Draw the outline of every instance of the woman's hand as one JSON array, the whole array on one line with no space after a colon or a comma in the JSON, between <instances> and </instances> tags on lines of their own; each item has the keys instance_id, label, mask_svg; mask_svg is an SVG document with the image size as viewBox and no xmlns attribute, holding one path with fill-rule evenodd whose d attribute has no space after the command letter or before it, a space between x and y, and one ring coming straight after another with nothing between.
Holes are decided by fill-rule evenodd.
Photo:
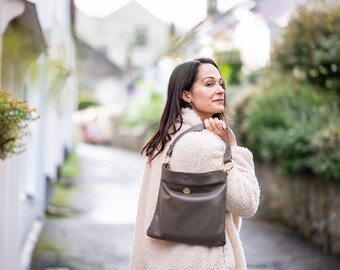
<instances>
[{"instance_id":1,"label":"woman's hand","mask_svg":"<svg viewBox=\"0 0 340 270\"><path fill-rule=\"evenodd\" d=\"M220 120L217 118L210 118L204 120L204 124L207 130L208 130L219 136L226 144L228 141L228 134L227 127L224 121ZM232 130L230 129L229 128L230 141L230 145L233 146L237 146L237 143L236 138Z\"/></svg>"}]
</instances>

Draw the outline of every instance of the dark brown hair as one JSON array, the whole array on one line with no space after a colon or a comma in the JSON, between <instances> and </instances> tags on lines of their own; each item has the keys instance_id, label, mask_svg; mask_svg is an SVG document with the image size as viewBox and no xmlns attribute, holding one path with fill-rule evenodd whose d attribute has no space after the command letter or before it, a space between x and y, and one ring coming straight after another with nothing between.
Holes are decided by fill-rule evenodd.
<instances>
[{"instance_id":1,"label":"dark brown hair","mask_svg":"<svg viewBox=\"0 0 340 270\"><path fill-rule=\"evenodd\" d=\"M183 91L191 91L197 77L199 66L203 64L211 64L219 70L217 65L211 58L199 58L192 61L184 62L176 67L173 71L170 77L168 86L167 99L160 121L158 129L154 135L141 151L141 154L145 153L148 156L152 156L151 160L153 159L164 150L166 143L171 139L171 135L177 132L181 128L183 121L181 113L182 108L190 107L190 104L186 102L182 99L182 95ZM212 116L224 120L228 119L224 112ZM226 99L224 99L224 107L227 108ZM180 125L176 128L176 124L179 120ZM223 81L223 87L225 90L225 85Z\"/></svg>"}]
</instances>

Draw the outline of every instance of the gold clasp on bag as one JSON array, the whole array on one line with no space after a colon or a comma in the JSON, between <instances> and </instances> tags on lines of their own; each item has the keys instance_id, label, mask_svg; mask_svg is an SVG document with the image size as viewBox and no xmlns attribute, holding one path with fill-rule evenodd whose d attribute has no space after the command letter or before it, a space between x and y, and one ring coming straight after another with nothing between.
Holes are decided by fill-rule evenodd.
<instances>
[{"instance_id":1,"label":"gold clasp on bag","mask_svg":"<svg viewBox=\"0 0 340 270\"><path fill-rule=\"evenodd\" d=\"M223 162L222 169L223 167L223 171L228 172L234 167L234 163L232 159L231 161L225 164Z\"/></svg>"},{"instance_id":2,"label":"gold clasp on bag","mask_svg":"<svg viewBox=\"0 0 340 270\"><path fill-rule=\"evenodd\" d=\"M169 155L166 155L164 161L164 162L168 164L170 162L171 158Z\"/></svg>"},{"instance_id":3,"label":"gold clasp on bag","mask_svg":"<svg viewBox=\"0 0 340 270\"><path fill-rule=\"evenodd\" d=\"M184 189L183 187L183 193L186 195L190 194L190 192L191 192L189 188L185 187Z\"/></svg>"}]
</instances>

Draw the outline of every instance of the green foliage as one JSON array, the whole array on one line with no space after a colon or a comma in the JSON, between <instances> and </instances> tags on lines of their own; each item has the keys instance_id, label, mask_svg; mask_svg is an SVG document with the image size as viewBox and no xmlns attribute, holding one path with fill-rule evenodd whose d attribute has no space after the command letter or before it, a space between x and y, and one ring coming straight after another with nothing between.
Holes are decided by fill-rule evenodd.
<instances>
[{"instance_id":1,"label":"green foliage","mask_svg":"<svg viewBox=\"0 0 340 270\"><path fill-rule=\"evenodd\" d=\"M292 175L304 172L308 172L333 181L340 181L340 97L339 93L340 81L340 45L338 38L340 31L340 4L331 7L321 6L317 9L301 8L291 20L283 36L282 41L274 50L272 63L269 69L264 71L262 79L257 88L238 109L240 117L240 131L242 136L258 158L262 160L278 164L284 172Z\"/></svg>"},{"instance_id":2,"label":"green foliage","mask_svg":"<svg viewBox=\"0 0 340 270\"><path fill-rule=\"evenodd\" d=\"M36 260L43 256L47 252L51 252L48 254L54 253L58 253L59 256L58 250L53 242L49 239L47 240L39 240L36 244L35 248L32 255L33 260Z\"/></svg>"},{"instance_id":3,"label":"green foliage","mask_svg":"<svg viewBox=\"0 0 340 270\"><path fill-rule=\"evenodd\" d=\"M60 183L56 182L53 186L53 195L51 199L51 205L55 206L56 207L66 206L71 193L71 190L69 185L65 185L62 183Z\"/></svg>"},{"instance_id":4,"label":"green foliage","mask_svg":"<svg viewBox=\"0 0 340 270\"><path fill-rule=\"evenodd\" d=\"M77 177L79 173L79 160L78 156L74 153L73 153L71 154L70 154L62 166L61 165L60 172L61 176L66 178L71 179Z\"/></svg>"},{"instance_id":5,"label":"green foliage","mask_svg":"<svg viewBox=\"0 0 340 270\"><path fill-rule=\"evenodd\" d=\"M101 104L97 101L92 93L87 91L82 91L79 93L78 110L83 110L88 108L97 107Z\"/></svg>"},{"instance_id":6,"label":"green foliage","mask_svg":"<svg viewBox=\"0 0 340 270\"><path fill-rule=\"evenodd\" d=\"M143 97L138 97L132 100L127 107L124 114L123 124L127 126L132 126L130 127L136 126L155 127L159 122L164 107L164 103L163 96L158 92L152 90L147 92L147 94Z\"/></svg>"},{"instance_id":7,"label":"green foliage","mask_svg":"<svg viewBox=\"0 0 340 270\"><path fill-rule=\"evenodd\" d=\"M222 78L228 83L226 84L230 84L230 82L229 82L231 77L232 71L232 67L230 65L226 64L221 64L220 63L219 68Z\"/></svg>"},{"instance_id":8,"label":"green foliage","mask_svg":"<svg viewBox=\"0 0 340 270\"><path fill-rule=\"evenodd\" d=\"M261 160L275 162L288 174L294 174L308 171L326 178L334 180L340 180L340 120L339 97L334 93L324 93L318 88L305 83L297 83L291 80L289 76L282 74L278 76L272 76L259 86L259 90L255 91L240 108L243 118L240 130L247 143Z\"/></svg>"},{"instance_id":9,"label":"green foliage","mask_svg":"<svg viewBox=\"0 0 340 270\"><path fill-rule=\"evenodd\" d=\"M261 78L265 76L266 72L266 68L262 68L255 70L251 71L247 74L244 74L244 76L243 81L247 84L254 84L258 83Z\"/></svg>"},{"instance_id":10,"label":"green foliage","mask_svg":"<svg viewBox=\"0 0 340 270\"><path fill-rule=\"evenodd\" d=\"M215 55L216 61L220 62L221 63L227 63L233 65L233 64L242 65L242 62L240 56L240 52L237 50L232 50L228 51L216 52Z\"/></svg>"},{"instance_id":11,"label":"green foliage","mask_svg":"<svg viewBox=\"0 0 340 270\"><path fill-rule=\"evenodd\" d=\"M235 50L230 50L232 51L217 52L214 56L219 67L221 74L222 77L226 80L227 84L232 85L236 85L240 84L241 76L241 72L242 64L239 51Z\"/></svg>"},{"instance_id":12,"label":"green foliage","mask_svg":"<svg viewBox=\"0 0 340 270\"><path fill-rule=\"evenodd\" d=\"M32 110L27 104L26 100L20 101L12 97L10 93L0 89L0 159L5 160L6 158L11 157L16 154L19 154L24 151L25 145L22 140L28 128L28 123L35 120L39 118L34 107Z\"/></svg>"},{"instance_id":13,"label":"green foliage","mask_svg":"<svg viewBox=\"0 0 340 270\"><path fill-rule=\"evenodd\" d=\"M340 44L339 40L340 32L340 5L338 4L330 7L324 6L317 9L309 9L305 7L301 7L296 14L291 20L284 34L281 42L274 51L273 56L273 60L282 69L290 72L293 77L300 81L305 81L315 85L323 86L321 88L335 91L339 91L340 85Z\"/></svg>"}]
</instances>

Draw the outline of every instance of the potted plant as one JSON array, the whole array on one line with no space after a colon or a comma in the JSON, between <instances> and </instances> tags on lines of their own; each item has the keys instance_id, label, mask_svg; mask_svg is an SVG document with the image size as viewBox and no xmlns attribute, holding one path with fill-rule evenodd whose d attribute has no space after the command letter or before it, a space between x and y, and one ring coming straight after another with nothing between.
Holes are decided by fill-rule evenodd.
<instances>
[{"instance_id":1,"label":"potted plant","mask_svg":"<svg viewBox=\"0 0 340 270\"><path fill-rule=\"evenodd\" d=\"M28 123L37 120L39 117L35 108L30 108L28 105L26 100L20 101L14 98L11 93L4 90L0 89L0 159L3 160L10 158L25 151L25 145L22 141L23 137L27 134Z\"/></svg>"}]
</instances>

